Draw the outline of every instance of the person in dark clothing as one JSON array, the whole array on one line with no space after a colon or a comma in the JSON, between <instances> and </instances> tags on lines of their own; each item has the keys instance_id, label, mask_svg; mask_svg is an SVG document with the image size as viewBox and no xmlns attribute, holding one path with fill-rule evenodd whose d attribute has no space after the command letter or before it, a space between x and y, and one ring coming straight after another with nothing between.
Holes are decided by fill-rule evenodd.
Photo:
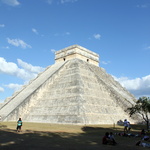
<instances>
[{"instance_id":1,"label":"person in dark clothing","mask_svg":"<svg viewBox=\"0 0 150 150\"><path fill-rule=\"evenodd\" d=\"M110 135L108 132L106 132L104 137L102 139L102 144L108 145L106 144L112 145L116 145L117 144L111 131Z\"/></svg>"},{"instance_id":2,"label":"person in dark clothing","mask_svg":"<svg viewBox=\"0 0 150 150\"><path fill-rule=\"evenodd\" d=\"M141 134L141 136L144 136L146 133L144 129L142 129Z\"/></svg>"},{"instance_id":3,"label":"person in dark clothing","mask_svg":"<svg viewBox=\"0 0 150 150\"><path fill-rule=\"evenodd\" d=\"M17 122L17 132L20 132L21 130L22 125L22 121L20 117L19 120Z\"/></svg>"},{"instance_id":4,"label":"person in dark clothing","mask_svg":"<svg viewBox=\"0 0 150 150\"><path fill-rule=\"evenodd\" d=\"M109 136L108 136L114 146L116 144L118 143L116 142L114 136L112 132L110 132Z\"/></svg>"},{"instance_id":5,"label":"person in dark clothing","mask_svg":"<svg viewBox=\"0 0 150 150\"><path fill-rule=\"evenodd\" d=\"M102 144L106 144L110 143L109 134L110 133L106 132L104 137L102 139Z\"/></svg>"}]
</instances>

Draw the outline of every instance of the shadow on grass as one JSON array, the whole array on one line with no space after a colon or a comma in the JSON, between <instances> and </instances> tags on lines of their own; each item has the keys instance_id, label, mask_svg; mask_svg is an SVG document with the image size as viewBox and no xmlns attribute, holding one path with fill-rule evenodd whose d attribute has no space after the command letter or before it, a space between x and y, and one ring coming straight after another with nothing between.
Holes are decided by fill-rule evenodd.
<instances>
[{"instance_id":1,"label":"shadow on grass","mask_svg":"<svg viewBox=\"0 0 150 150\"><path fill-rule=\"evenodd\" d=\"M132 129L136 130L140 130L144 129L147 130L147 129L146 125L132 125Z\"/></svg>"},{"instance_id":2,"label":"shadow on grass","mask_svg":"<svg viewBox=\"0 0 150 150\"><path fill-rule=\"evenodd\" d=\"M116 130L112 128L104 128L98 127L84 126L86 127L82 127L83 133L77 133L57 132L49 132L27 130L22 132L17 133L15 130L13 130L5 128L1 128L0 133L0 150L10 150L8 149L15 150L100 150L98 149L105 150L109 150L113 148L114 149L119 150L122 148L130 150L141 148L135 146L135 140L138 140L137 139L120 137L116 137L117 141L120 143L116 146L106 145L102 145L101 142L102 138L106 131L111 132L115 132Z\"/></svg>"},{"instance_id":3,"label":"shadow on grass","mask_svg":"<svg viewBox=\"0 0 150 150\"><path fill-rule=\"evenodd\" d=\"M66 133L64 132L60 133L55 132L55 133L50 132L32 131L26 131L26 133L20 132L21 133L16 133L16 131L8 130L1 130L0 133L0 149L3 150L11 149L18 150L35 150L33 149L40 150L42 149L45 150L49 149L60 150L58 149L67 150L88 149L98 149L99 147L99 139L95 138L86 137L85 134Z\"/></svg>"}]
</instances>

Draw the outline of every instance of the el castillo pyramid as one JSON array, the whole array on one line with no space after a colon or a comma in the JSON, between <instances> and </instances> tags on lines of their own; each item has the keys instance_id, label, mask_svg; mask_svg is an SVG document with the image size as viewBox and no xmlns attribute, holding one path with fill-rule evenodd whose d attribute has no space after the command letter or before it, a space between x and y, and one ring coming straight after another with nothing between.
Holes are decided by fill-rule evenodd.
<instances>
[{"instance_id":1,"label":"el castillo pyramid","mask_svg":"<svg viewBox=\"0 0 150 150\"><path fill-rule=\"evenodd\" d=\"M99 55L85 48L78 45L74 45L55 52L55 64L47 67L45 71L39 74L35 79L31 80L29 84L25 86L19 91L9 98L6 99L0 109L0 114L2 121L16 121L20 116L24 122L37 122L48 123L71 124L111 124L116 123L120 120L128 119L131 123L135 121L132 117L131 119L128 114L125 110L134 104L136 100L132 94L131 94L116 81L115 81L111 75L107 74L105 70L99 66Z\"/></svg>"}]
</instances>

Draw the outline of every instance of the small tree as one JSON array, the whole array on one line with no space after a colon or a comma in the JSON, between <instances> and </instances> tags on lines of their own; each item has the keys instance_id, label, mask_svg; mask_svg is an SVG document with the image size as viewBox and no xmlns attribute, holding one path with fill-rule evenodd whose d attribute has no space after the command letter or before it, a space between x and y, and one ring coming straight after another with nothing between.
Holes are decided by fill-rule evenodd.
<instances>
[{"instance_id":1,"label":"small tree","mask_svg":"<svg viewBox=\"0 0 150 150\"><path fill-rule=\"evenodd\" d=\"M127 109L129 112L130 117L135 114L139 114L146 123L147 127L148 130L149 128L149 122L150 108L150 98L148 97L140 97L137 101L135 105Z\"/></svg>"}]
</instances>

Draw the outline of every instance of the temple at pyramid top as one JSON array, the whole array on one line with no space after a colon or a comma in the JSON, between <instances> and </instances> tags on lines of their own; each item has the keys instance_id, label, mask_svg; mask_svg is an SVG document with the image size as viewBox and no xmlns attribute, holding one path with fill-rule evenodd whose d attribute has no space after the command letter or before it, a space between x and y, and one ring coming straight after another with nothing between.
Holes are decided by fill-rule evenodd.
<instances>
[{"instance_id":1,"label":"temple at pyramid top","mask_svg":"<svg viewBox=\"0 0 150 150\"><path fill-rule=\"evenodd\" d=\"M74 46L70 46L61 50L55 52L55 63L60 62L66 61L69 60L76 58L80 59L94 65L99 66L99 55L85 48L78 45L72 45Z\"/></svg>"}]
</instances>

